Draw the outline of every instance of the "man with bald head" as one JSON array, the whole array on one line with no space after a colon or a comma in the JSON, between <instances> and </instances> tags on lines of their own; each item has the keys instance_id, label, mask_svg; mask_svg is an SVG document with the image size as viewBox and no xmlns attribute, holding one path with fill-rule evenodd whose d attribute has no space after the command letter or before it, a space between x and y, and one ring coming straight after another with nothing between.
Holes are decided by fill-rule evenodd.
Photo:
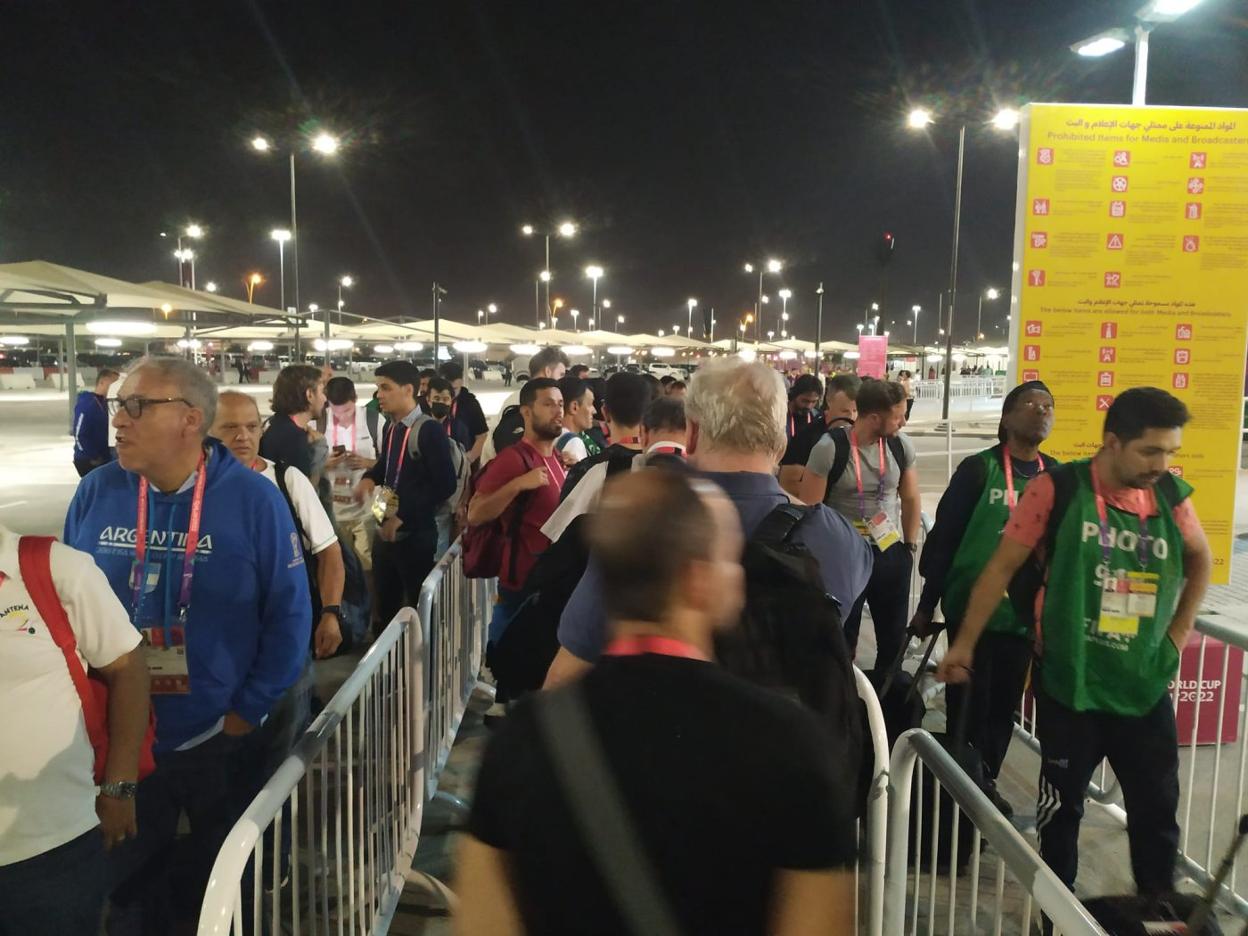
<instances>
[{"instance_id":1,"label":"man with bald head","mask_svg":"<svg viewBox=\"0 0 1248 936\"><path fill-rule=\"evenodd\" d=\"M682 932L807 932L850 933L853 925L853 877L846 869L855 852L851 798L836 789L833 759L815 715L721 670L711 659L715 633L734 625L745 603L744 574L740 564L744 541L738 509L715 484L668 468L618 475L607 484L588 533L599 566L610 637L599 663L583 677L521 702L487 747L458 864L461 900L455 931L465 934L624 932L618 906L602 883L616 874L579 830L617 809L629 817L656 887L638 900ZM580 723L596 742L591 749L570 744L569 723ZM665 532L664 549L654 549L654 530ZM787 796L772 796L778 773Z\"/></svg>"},{"instance_id":2,"label":"man with bald head","mask_svg":"<svg viewBox=\"0 0 1248 936\"><path fill-rule=\"evenodd\" d=\"M147 357L134 364L113 403L118 459L93 471L82 481L68 510L63 538L67 544L91 554L142 637L157 725L155 772L137 786L138 839L115 848L112 862L117 869L142 870L143 882L133 891L156 902L143 909L148 932L174 932L178 926L168 918L168 895L176 891L161 877L176 865L179 869L179 916L193 921L215 856L235 817L230 787L243 737L260 724L300 674L310 637L309 590L299 539L285 503L273 484L241 465L222 443L205 437L217 414L217 390L207 373L183 358ZM191 835L174 843L181 814L187 814Z\"/></svg>"}]
</instances>

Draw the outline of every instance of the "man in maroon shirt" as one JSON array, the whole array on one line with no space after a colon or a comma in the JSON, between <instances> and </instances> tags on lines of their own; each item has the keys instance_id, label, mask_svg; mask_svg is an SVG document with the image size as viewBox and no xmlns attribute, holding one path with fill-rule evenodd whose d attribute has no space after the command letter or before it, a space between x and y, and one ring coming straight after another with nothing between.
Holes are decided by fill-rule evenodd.
<instances>
[{"instance_id":1,"label":"man in maroon shirt","mask_svg":"<svg viewBox=\"0 0 1248 936\"><path fill-rule=\"evenodd\" d=\"M525 427L524 435L519 442L504 449L478 476L475 493L468 507L468 524L475 526L501 519L503 542L497 602L489 629L489 642L497 642L518 609L525 582L539 554L551 544L540 529L557 507L566 472L553 446L563 431L563 399L555 380L547 378L536 378L527 382L521 390L519 404Z\"/></svg>"}]
</instances>

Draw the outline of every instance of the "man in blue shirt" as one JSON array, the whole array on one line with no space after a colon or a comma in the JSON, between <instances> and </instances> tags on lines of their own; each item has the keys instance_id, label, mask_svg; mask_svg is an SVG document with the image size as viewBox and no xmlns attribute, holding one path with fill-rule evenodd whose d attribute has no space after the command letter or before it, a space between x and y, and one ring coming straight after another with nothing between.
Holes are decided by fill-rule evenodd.
<instances>
[{"instance_id":1,"label":"man in blue shirt","mask_svg":"<svg viewBox=\"0 0 1248 936\"><path fill-rule=\"evenodd\" d=\"M747 363L738 358L725 358L703 365L693 378L685 403L689 432L688 451L691 463L702 475L722 488L737 508L744 531L749 537L774 508L791 500L780 487L773 473L786 444L787 394L781 377L763 363ZM871 551L847 520L825 505L797 527L793 540L807 546L818 562L826 591L837 599L843 609L851 608L866 586L872 570ZM546 679L547 688L574 678L596 662L606 641L607 618L601 597L601 581L593 560L564 610L558 629L560 648ZM662 549L662 531L656 531L655 549Z\"/></svg>"},{"instance_id":2,"label":"man in blue shirt","mask_svg":"<svg viewBox=\"0 0 1248 936\"><path fill-rule=\"evenodd\" d=\"M175 916L193 919L220 845L237 816L232 808L231 785L241 738L259 725L299 674L310 641L309 594L299 538L280 492L267 480L239 463L221 443L204 439L216 411L216 390L207 374L182 358L145 358L132 369L116 400L117 461L91 473L81 484L67 513L65 543L90 553L141 633L157 720L156 771L137 788L138 839L115 850L112 862L118 885L137 872L134 892L143 898L144 925L152 932L175 932L166 903L173 882L162 879L175 864L179 870ZM181 813L186 812L192 834L176 846L185 853L185 861L171 853Z\"/></svg>"},{"instance_id":3,"label":"man in blue shirt","mask_svg":"<svg viewBox=\"0 0 1248 936\"><path fill-rule=\"evenodd\" d=\"M456 475L445 430L440 422L422 412L415 397L421 374L410 361L391 361L376 369L377 392L382 411L389 417L375 465L364 476L355 490L356 501L373 507L379 523L373 546L373 568L380 625L386 626L403 606L417 607L421 586L434 566L437 543L436 512L456 490Z\"/></svg>"},{"instance_id":4,"label":"man in blue shirt","mask_svg":"<svg viewBox=\"0 0 1248 936\"><path fill-rule=\"evenodd\" d=\"M117 371L109 368L102 368L98 373L94 391L83 390L78 395L73 417L74 446L73 461L80 478L114 458L108 444L108 390L120 376Z\"/></svg>"}]
</instances>

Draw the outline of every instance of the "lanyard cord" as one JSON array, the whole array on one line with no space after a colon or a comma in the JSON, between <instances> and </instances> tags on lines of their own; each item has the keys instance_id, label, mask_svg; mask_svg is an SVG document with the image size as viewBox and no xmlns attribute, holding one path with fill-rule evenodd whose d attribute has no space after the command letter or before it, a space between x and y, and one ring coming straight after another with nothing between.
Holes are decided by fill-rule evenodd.
<instances>
[{"instance_id":1,"label":"lanyard cord","mask_svg":"<svg viewBox=\"0 0 1248 936\"><path fill-rule=\"evenodd\" d=\"M855 472L857 491L861 519L866 520L866 508L863 487L859 449L855 432L851 429L848 433L850 440ZM879 469L879 479L876 495L876 507L882 507L884 491L884 480L888 469L888 465L884 441L882 437L877 440L879 457L878 461Z\"/></svg>"},{"instance_id":2,"label":"lanyard cord","mask_svg":"<svg viewBox=\"0 0 1248 936\"><path fill-rule=\"evenodd\" d=\"M1013 481L1012 460L1012 456L1007 448L1003 450L1004 460L1003 458L1006 481L1007 497L1008 508L1013 509L1017 503ZM1044 472L1044 464L1042 456L1038 455L1038 467L1037 474Z\"/></svg>"},{"instance_id":3,"label":"lanyard cord","mask_svg":"<svg viewBox=\"0 0 1248 936\"><path fill-rule=\"evenodd\" d=\"M1111 559L1112 533L1108 524L1107 503L1102 492L1095 460L1089 464L1098 517L1099 537L1103 560L1108 569ZM1141 569L1147 568L1151 539L1147 527L1147 511L1136 512L1139 528L1136 551L1136 557Z\"/></svg>"}]
</instances>

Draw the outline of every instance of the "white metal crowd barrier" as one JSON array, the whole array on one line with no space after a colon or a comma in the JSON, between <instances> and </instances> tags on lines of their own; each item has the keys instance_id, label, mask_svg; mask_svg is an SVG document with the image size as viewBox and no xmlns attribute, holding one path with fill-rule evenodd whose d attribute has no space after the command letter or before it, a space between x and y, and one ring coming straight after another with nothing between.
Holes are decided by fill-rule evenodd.
<instances>
[{"instance_id":1,"label":"white metal crowd barrier","mask_svg":"<svg viewBox=\"0 0 1248 936\"><path fill-rule=\"evenodd\" d=\"M425 648L418 618L411 609L403 609L390 623L231 830L216 859L202 905L198 929L199 936L220 936L267 933L359 934L384 931L396 907L418 843L424 803Z\"/></svg>"},{"instance_id":2,"label":"white metal crowd barrier","mask_svg":"<svg viewBox=\"0 0 1248 936\"><path fill-rule=\"evenodd\" d=\"M1248 762L1248 718L1244 715L1248 696L1248 636L1242 630L1227 626L1212 615L1196 619L1196 636L1185 648L1179 676L1170 690L1179 728L1181 798L1179 808L1180 842L1179 871L1204 888L1208 885L1234 834L1238 818L1244 813L1246 769ZM1241 855L1218 893L1219 905L1248 919L1248 869ZM1118 784L1106 762L1102 764L1088 791L1090 797L1126 828L1127 816L1119 801ZM1015 725L1015 734L1038 754L1040 746L1036 733L1035 701L1026 694L1020 705L1021 716Z\"/></svg>"},{"instance_id":3,"label":"white metal crowd barrier","mask_svg":"<svg viewBox=\"0 0 1248 936\"><path fill-rule=\"evenodd\" d=\"M855 929L867 936L882 936L887 843L889 766L889 749L884 717L876 692L866 675L855 666L854 672L858 694L867 711L869 737L865 739L874 756L874 767L865 816L865 837L859 822L860 857L855 870ZM862 868L864 860L867 866L866 879L866 914L862 914Z\"/></svg>"},{"instance_id":4,"label":"white metal crowd barrier","mask_svg":"<svg viewBox=\"0 0 1248 936\"><path fill-rule=\"evenodd\" d=\"M989 397L1003 395L1005 387L1005 376L984 376L968 377L955 376L950 383L950 397ZM912 386L916 399L942 399L944 395L944 384L943 379L928 380L927 379L912 381Z\"/></svg>"},{"instance_id":5,"label":"white metal crowd barrier","mask_svg":"<svg viewBox=\"0 0 1248 936\"><path fill-rule=\"evenodd\" d=\"M928 935L981 932L981 920L991 915L991 933L1033 933L1037 911L1053 923L1053 931L1068 936L1105 936L1086 910L933 736L919 728L906 731L894 745L890 769L887 881L883 931L889 936L915 935L924 929ZM947 867L941 872L938 854L946 851L956 868L962 814L971 822L967 878L959 887L959 875ZM940 809L953 809L947 842L941 843ZM912 793L917 766L920 777L914 811L915 829L912 861L911 840ZM985 862L981 849L985 843L993 850ZM930 811L930 824L924 822L924 810ZM942 789L950 798L942 807Z\"/></svg>"},{"instance_id":6,"label":"white metal crowd barrier","mask_svg":"<svg viewBox=\"0 0 1248 936\"><path fill-rule=\"evenodd\" d=\"M427 670L425 702L427 715L426 735L427 769L425 775L427 797L445 799L460 807L465 804L448 794L438 792L438 780L449 756L471 695L478 685L489 621L493 608L494 581L468 578L463 575L461 543L456 540L425 580L419 598L418 611L424 630Z\"/></svg>"}]
</instances>

